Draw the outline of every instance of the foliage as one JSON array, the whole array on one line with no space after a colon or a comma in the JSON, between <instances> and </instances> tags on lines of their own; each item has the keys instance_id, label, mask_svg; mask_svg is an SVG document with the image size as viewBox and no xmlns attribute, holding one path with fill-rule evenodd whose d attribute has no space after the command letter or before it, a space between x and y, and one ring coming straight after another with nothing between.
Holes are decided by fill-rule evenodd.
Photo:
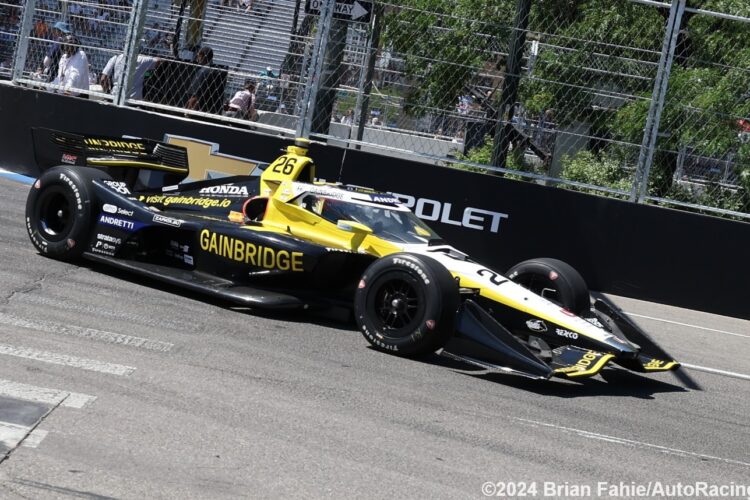
<instances>
[{"instance_id":1,"label":"foliage","mask_svg":"<svg viewBox=\"0 0 750 500\"><path fill-rule=\"evenodd\" d=\"M464 163L459 163L462 161L479 164L492 165L492 160L493 140L491 136L486 135L481 146L479 146L465 153L457 155L458 163L450 165L454 168L480 173L491 173L491 170ZM521 163L515 155L509 155L506 161L505 168L512 170L529 171L527 167ZM503 174L507 178L521 180L523 177L511 174Z\"/></svg>"},{"instance_id":2,"label":"foliage","mask_svg":"<svg viewBox=\"0 0 750 500\"><path fill-rule=\"evenodd\" d=\"M636 156L630 155L625 165L615 150L622 144L641 146L665 37L669 10L626 0L533 0L528 29L524 68L518 98L531 117L550 111L559 129L576 122L591 124L593 138L588 147L594 151L565 159L562 177L581 182L628 190ZM659 137L650 174L648 193L653 196L748 212L750 208L750 144L738 141L738 120L750 118L750 24L704 14L687 13L683 17L659 129ZM413 90L407 98L412 114L430 113L433 109L451 110L459 96L481 76L496 80L504 68L510 30L514 19L516 0L404 0L387 10L385 45L404 59ZM739 185L729 190L713 184L695 190L674 183L678 153L686 148L699 155L720 159L732 157L737 165ZM746 0L688 0L689 6L750 18L750 3ZM490 164L491 142L466 154L466 161ZM533 41L538 50L533 58L529 49ZM523 158L516 157L517 167L524 170Z\"/></svg>"},{"instance_id":3,"label":"foliage","mask_svg":"<svg viewBox=\"0 0 750 500\"><path fill-rule=\"evenodd\" d=\"M625 191L629 191L632 186L632 173L623 169L620 161L610 156L599 156L589 151L580 151L573 157L566 156L563 160L563 168L561 177L568 180Z\"/></svg>"},{"instance_id":4,"label":"foliage","mask_svg":"<svg viewBox=\"0 0 750 500\"><path fill-rule=\"evenodd\" d=\"M390 9L385 23L383 37L383 44L405 60L407 74L410 79L419 83L410 87L406 100L406 109L412 116L420 116L434 109L444 110L453 108L468 83L484 63L495 58L499 41L504 44L508 34L514 6L511 0L409 0L400 2L400 9Z\"/></svg>"}]
</instances>

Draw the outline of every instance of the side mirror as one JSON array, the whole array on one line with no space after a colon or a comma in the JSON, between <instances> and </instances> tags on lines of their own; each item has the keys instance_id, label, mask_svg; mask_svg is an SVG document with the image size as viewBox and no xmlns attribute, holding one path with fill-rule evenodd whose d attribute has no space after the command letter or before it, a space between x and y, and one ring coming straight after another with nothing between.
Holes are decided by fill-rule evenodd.
<instances>
[{"instance_id":1,"label":"side mirror","mask_svg":"<svg viewBox=\"0 0 750 500\"><path fill-rule=\"evenodd\" d=\"M358 234L366 235L374 233L373 231L369 226L354 221L346 220L337 220L337 227L340 229Z\"/></svg>"}]
</instances>

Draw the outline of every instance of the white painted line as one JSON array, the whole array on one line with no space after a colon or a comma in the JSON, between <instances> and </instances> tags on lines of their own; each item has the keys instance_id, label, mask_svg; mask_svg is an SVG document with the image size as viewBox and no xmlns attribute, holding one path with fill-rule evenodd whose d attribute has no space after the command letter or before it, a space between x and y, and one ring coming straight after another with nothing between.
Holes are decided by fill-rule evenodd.
<instances>
[{"instance_id":1,"label":"white painted line","mask_svg":"<svg viewBox=\"0 0 750 500\"><path fill-rule=\"evenodd\" d=\"M721 330L690 324L678 322L670 320L632 313L625 313L630 316L648 319L681 326L724 334L734 336L746 338L750 338L750 335L742 334Z\"/></svg>"},{"instance_id":2,"label":"white painted line","mask_svg":"<svg viewBox=\"0 0 750 500\"><path fill-rule=\"evenodd\" d=\"M165 342L89 328L85 328L71 325L66 325L38 320L31 320L4 313L0 313L0 323L12 326L46 332L96 340L108 343L162 352L167 352L173 348L174 344Z\"/></svg>"},{"instance_id":3,"label":"white painted line","mask_svg":"<svg viewBox=\"0 0 750 500\"><path fill-rule=\"evenodd\" d=\"M735 372L728 371L707 367L706 367L684 363L681 363L681 366L687 368L698 371L715 374L746 380L750 380L750 375L743 374Z\"/></svg>"},{"instance_id":4,"label":"white painted line","mask_svg":"<svg viewBox=\"0 0 750 500\"><path fill-rule=\"evenodd\" d=\"M73 367L96 372L122 376L129 376L135 369L135 367L103 362L95 360L65 355L44 351L39 351L27 348L0 344L0 354L12 356L54 364Z\"/></svg>"},{"instance_id":5,"label":"white painted line","mask_svg":"<svg viewBox=\"0 0 750 500\"><path fill-rule=\"evenodd\" d=\"M37 448L43 439L48 435L48 431L36 428L22 441L21 446L29 448Z\"/></svg>"},{"instance_id":6,"label":"white painted line","mask_svg":"<svg viewBox=\"0 0 750 500\"><path fill-rule=\"evenodd\" d=\"M580 429L572 428L544 422L515 417L510 418L528 425L539 426L557 429L567 433L575 434L581 437L592 439L639 448L649 449L664 453L671 454L678 456L697 458L703 460L711 460L746 467L750 467L750 463L726 458L692 452L664 446L618 437L601 434Z\"/></svg>"},{"instance_id":7,"label":"white painted line","mask_svg":"<svg viewBox=\"0 0 750 500\"><path fill-rule=\"evenodd\" d=\"M60 404L68 395L68 393L54 389L39 387L15 382L7 380L0 380L0 395L16 399L20 399L24 400L37 402L54 406Z\"/></svg>"},{"instance_id":8,"label":"white painted line","mask_svg":"<svg viewBox=\"0 0 750 500\"><path fill-rule=\"evenodd\" d=\"M28 434L31 429L28 427L18 425L5 422L0 422L0 445L4 446L12 450L12 449L16 447L21 440Z\"/></svg>"},{"instance_id":9,"label":"white painted line","mask_svg":"<svg viewBox=\"0 0 750 500\"><path fill-rule=\"evenodd\" d=\"M11 398L37 402L54 406L58 405L73 408L80 408L94 401L97 397L84 394L67 392L55 389L39 387L7 380L0 379L0 395Z\"/></svg>"},{"instance_id":10,"label":"white painted line","mask_svg":"<svg viewBox=\"0 0 750 500\"><path fill-rule=\"evenodd\" d=\"M96 400L97 397L79 393L68 393L68 395L62 402L59 406L80 409Z\"/></svg>"}]
</instances>

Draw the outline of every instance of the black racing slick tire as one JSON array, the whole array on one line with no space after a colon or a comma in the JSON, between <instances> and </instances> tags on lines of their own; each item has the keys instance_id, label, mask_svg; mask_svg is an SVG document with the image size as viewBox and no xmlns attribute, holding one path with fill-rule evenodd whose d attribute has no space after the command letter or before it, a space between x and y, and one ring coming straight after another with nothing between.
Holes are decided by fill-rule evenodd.
<instances>
[{"instance_id":1,"label":"black racing slick tire","mask_svg":"<svg viewBox=\"0 0 750 500\"><path fill-rule=\"evenodd\" d=\"M459 305L459 295L458 284L444 266L430 257L406 253L397 253L379 259L370 265L362 276L355 294L354 311L358 327L369 343L379 350L401 355L412 356L431 353L442 347L453 333L456 312Z\"/></svg>"},{"instance_id":2,"label":"black racing slick tire","mask_svg":"<svg viewBox=\"0 0 750 500\"><path fill-rule=\"evenodd\" d=\"M95 179L112 179L109 175L97 169L78 167L58 166L45 171L33 185L27 198L26 209L26 228L32 242L41 254L55 259L67 261L74 260L83 253L89 238L96 204L93 187L91 181Z\"/></svg>"},{"instance_id":3,"label":"black racing slick tire","mask_svg":"<svg viewBox=\"0 0 750 500\"><path fill-rule=\"evenodd\" d=\"M591 301L589 291L584 279L573 267L562 261L551 258L537 258L524 261L513 266L507 271L506 276L513 281L546 298L562 306L577 315L582 315L591 309Z\"/></svg>"}]
</instances>

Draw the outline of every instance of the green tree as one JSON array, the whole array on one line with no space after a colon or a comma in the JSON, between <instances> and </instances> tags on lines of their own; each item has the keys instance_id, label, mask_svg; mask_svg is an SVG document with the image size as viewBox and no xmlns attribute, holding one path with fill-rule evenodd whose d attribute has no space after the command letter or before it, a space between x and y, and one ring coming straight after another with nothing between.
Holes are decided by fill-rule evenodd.
<instances>
[{"instance_id":1,"label":"green tree","mask_svg":"<svg viewBox=\"0 0 750 500\"><path fill-rule=\"evenodd\" d=\"M526 46L539 48L534 58L527 49L519 97L528 113L536 114L551 110L559 128L579 121L590 125L593 138L588 144L593 155L567 159L562 176L594 184L622 187L632 175L636 164L664 38L669 10L625 0L533 0ZM654 156L649 194L750 212L750 145L738 141L738 119L750 117L750 23L688 13L683 18L661 123L658 150ZM406 61L406 72L412 83L408 101L414 114L450 109L471 84L500 85L509 30L513 22L515 1L443 0L405 0L387 10L385 43ZM741 189L713 185L697 190L672 185L679 152L687 147L696 154L719 159L732 157L738 165L737 181ZM692 7L750 17L750 3L745 0L690 0ZM487 145L466 155L481 157ZM499 92L491 96L496 106ZM596 169L592 166L597 160L603 164ZM630 154L623 162L624 150Z\"/></svg>"},{"instance_id":2,"label":"green tree","mask_svg":"<svg viewBox=\"0 0 750 500\"><path fill-rule=\"evenodd\" d=\"M498 44L505 44L508 35L515 2L507 0L407 0L399 2L399 7L388 8L383 37L383 44L404 60L407 77L413 82L405 96L407 112L415 116L438 110L449 110L455 107L458 98L485 63L497 59L500 48Z\"/></svg>"}]
</instances>

